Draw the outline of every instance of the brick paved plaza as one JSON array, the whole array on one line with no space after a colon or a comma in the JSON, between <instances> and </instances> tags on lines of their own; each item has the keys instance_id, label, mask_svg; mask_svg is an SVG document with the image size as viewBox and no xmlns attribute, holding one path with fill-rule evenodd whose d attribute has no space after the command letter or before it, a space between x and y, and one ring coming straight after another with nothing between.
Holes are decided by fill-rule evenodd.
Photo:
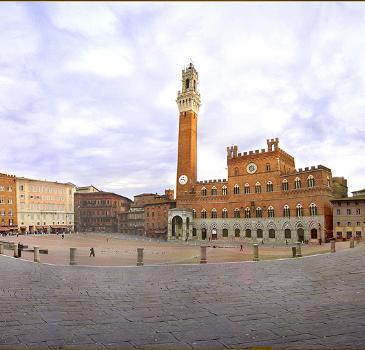
<instances>
[{"instance_id":1,"label":"brick paved plaza","mask_svg":"<svg viewBox=\"0 0 365 350\"><path fill-rule=\"evenodd\" d=\"M140 267L109 267L53 266L24 261L0 255L0 349L66 348L99 349L111 348L134 349L195 349L252 348L260 346L269 346L280 349L323 349L365 349L365 245L361 244L352 249L348 249L334 253L295 259L225 264L148 266Z\"/></svg>"}]
</instances>

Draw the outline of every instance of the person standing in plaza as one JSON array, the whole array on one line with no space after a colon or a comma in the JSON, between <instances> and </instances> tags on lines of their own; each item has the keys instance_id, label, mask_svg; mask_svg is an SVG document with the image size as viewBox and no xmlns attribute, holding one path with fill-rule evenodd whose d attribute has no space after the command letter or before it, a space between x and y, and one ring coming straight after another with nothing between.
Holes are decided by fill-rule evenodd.
<instances>
[{"instance_id":1,"label":"person standing in plaza","mask_svg":"<svg viewBox=\"0 0 365 350\"><path fill-rule=\"evenodd\" d=\"M95 256L95 252L93 246L90 250L90 254L89 257L93 256L94 258Z\"/></svg>"}]
</instances>

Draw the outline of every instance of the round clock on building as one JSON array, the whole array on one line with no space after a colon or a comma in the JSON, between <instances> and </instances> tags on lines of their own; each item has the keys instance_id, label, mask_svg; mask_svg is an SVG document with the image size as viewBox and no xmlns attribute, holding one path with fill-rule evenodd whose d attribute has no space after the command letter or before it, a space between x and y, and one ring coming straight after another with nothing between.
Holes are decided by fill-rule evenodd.
<instances>
[{"instance_id":1,"label":"round clock on building","mask_svg":"<svg viewBox=\"0 0 365 350\"><path fill-rule=\"evenodd\" d=\"M257 170L257 165L254 163L249 163L246 168L247 172L250 174L252 174L256 172Z\"/></svg>"},{"instance_id":2,"label":"round clock on building","mask_svg":"<svg viewBox=\"0 0 365 350\"><path fill-rule=\"evenodd\" d=\"M178 178L180 179L178 180L181 185L185 185L188 181L188 177L186 175L182 175Z\"/></svg>"}]
</instances>

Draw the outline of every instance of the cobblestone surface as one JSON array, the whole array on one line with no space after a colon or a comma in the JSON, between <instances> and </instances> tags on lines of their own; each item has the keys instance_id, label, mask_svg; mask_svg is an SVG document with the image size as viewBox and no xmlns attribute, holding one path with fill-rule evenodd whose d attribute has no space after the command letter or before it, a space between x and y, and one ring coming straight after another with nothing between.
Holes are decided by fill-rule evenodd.
<instances>
[{"instance_id":1,"label":"cobblestone surface","mask_svg":"<svg viewBox=\"0 0 365 350\"><path fill-rule=\"evenodd\" d=\"M249 349L257 347L266 347L276 349L365 349L365 245L361 244L355 248L340 252L298 259L267 261L252 263L153 266L123 268L113 267L53 266L28 262L0 255L0 349L37 349L41 348L90 349Z\"/></svg>"}]
</instances>

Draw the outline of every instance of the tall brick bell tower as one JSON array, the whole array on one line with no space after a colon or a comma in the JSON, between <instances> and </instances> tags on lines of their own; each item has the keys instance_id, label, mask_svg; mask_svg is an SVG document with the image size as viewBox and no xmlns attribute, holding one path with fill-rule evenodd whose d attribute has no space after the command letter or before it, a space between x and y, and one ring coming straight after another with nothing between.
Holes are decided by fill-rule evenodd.
<instances>
[{"instance_id":1,"label":"tall brick bell tower","mask_svg":"<svg viewBox=\"0 0 365 350\"><path fill-rule=\"evenodd\" d=\"M197 121L199 108L201 104L200 95L197 90L198 82L198 73L191 62L188 67L182 71L182 90L178 92L177 103L179 111L179 125L178 148L177 171L176 196L177 200L191 191L197 179Z\"/></svg>"}]
</instances>

